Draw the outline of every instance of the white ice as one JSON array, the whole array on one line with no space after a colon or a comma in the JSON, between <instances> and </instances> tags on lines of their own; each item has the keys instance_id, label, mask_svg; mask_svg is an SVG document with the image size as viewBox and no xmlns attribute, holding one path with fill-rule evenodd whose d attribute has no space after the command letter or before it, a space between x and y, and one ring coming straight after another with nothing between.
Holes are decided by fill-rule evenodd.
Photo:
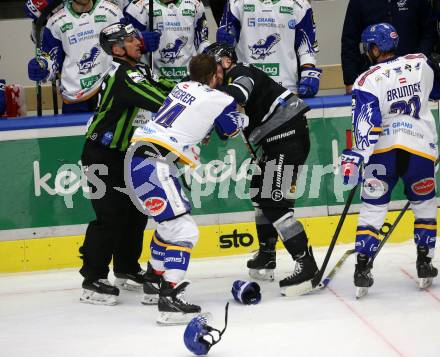
<instances>
[{"instance_id":1,"label":"white ice","mask_svg":"<svg viewBox=\"0 0 440 357\"><path fill-rule=\"evenodd\" d=\"M230 291L233 280L248 279L245 265L249 255L223 258L192 260L187 277L193 282L188 289L188 300L201 305L203 310L212 312L214 316L211 326L222 328L224 323L224 304L230 300L229 326L221 342L213 347L208 354L213 357L282 357L337 356L348 357L379 356L440 357L440 279L435 280L432 288L426 291L418 290L415 280L415 246L409 243L386 246L376 261L374 269L375 284L365 298L356 302L352 280L354 257L350 257L326 290L293 299L280 296L277 281L261 283L263 299L259 305L243 306L233 301ZM169 357L188 357L192 355L185 347L183 341L184 326L160 327L155 324L156 307L140 305L141 293L122 291L117 306L97 306L79 303L81 278L76 270L53 271L0 275L0 357L105 357L110 356ZM281 279L292 270L293 265L288 255L282 250L278 255L277 279ZM336 247L329 268L351 246L343 245ZM315 251L317 262L322 262L326 247ZM440 267L440 259L434 259L434 265Z\"/></svg>"}]
</instances>

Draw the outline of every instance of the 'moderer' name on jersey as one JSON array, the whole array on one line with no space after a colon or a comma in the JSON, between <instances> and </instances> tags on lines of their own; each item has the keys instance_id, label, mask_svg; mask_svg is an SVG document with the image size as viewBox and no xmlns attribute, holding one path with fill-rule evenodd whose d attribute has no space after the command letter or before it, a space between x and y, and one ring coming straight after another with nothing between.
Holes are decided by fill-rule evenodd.
<instances>
[{"instance_id":1,"label":"'moderer' name on jersey","mask_svg":"<svg viewBox=\"0 0 440 357\"><path fill-rule=\"evenodd\" d=\"M423 54L409 54L371 67L358 77L353 88L353 124L356 149L364 156L366 162L372 153L381 153L397 148L422 156L435 161L438 155L436 125L430 109L428 100L433 86L434 73Z\"/></svg>"},{"instance_id":2,"label":"'moderer' name on jersey","mask_svg":"<svg viewBox=\"0 0 440 357\"><path fill-rule=\"evenodd\" d=\"M175 3L164 4L159 1L153 1L153 29L161 32L160 44L158 50L153 53L153 66L155 73L164 76L172 80L180 80L188 74L188 65L192 56L202 53L205 48L209 45L208 38L208 29L204 7L201 1L197 0L182 0ZM138 30L142 31L149 30L149 0L134 0L125 10L125 16Z\"/></svg>"},{"instance_id":3,"label":"'moderer' name on jersey","mask_svg":"<svg viewBox=\"0 0 440 357\"><path fill-rule=\"evenodd\" d=\"M52 60L49 69L52 75L61 69L61 92L64 99L69 102L78 102L86 100L98 91L103 78L109 69L113 59L103 51L99 44L99 34L102 29L112 23L120 22L123 18L122 12L118 6L111 2L104 0L96 0L92 9L87 13L78 14L73 11L71 3L68 3L50 18L43 32L42 51L50 55Z\"/></svg>"},{"instance_id":4,"label":"'moderer' name on jersey","mask_svg":"<svg viewBox=\"0 0 440 357\"><path fill-rule=\"evenodd\" d=\"M188 82L182 82L175 86L154 118L143 126L135 130L132 141L146 141L160 146L175 154L182 162L194 167L200 164L197 145L215 128L221 136L232 137L243 127L243 114L236 111L237 104L233 98L217 90L211 89L207 86L196 82Z\"/></svg>"},{"instance_id":5,"label":"'moderer' name on jersey","mask_svg":"<svg viewBox=\"0 0 440 357\"><path fill-rule=\"evenodd\" d=\"M318 46L316 39L316 31L311 6L307 0L281 0L276 2L255 0L230 0L221 21L221 26L226 26L235 36L237 42L236 49L239 61L253 64L261 69L282 85L295 93L297 88L298 76L297 62L301 65L308 63L315 65Z\"/></svg>"}]
</instances>

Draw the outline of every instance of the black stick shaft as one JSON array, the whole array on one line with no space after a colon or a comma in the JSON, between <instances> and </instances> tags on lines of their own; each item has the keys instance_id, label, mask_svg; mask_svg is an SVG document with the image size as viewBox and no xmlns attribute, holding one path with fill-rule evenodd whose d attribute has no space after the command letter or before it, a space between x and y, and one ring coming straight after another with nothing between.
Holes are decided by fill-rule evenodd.
<instances>
[{"instance_id":1,"label":"black stick shaft","mask_svg":"<svg viewBox=\"0 0 440 357\"><path fill-rule=\"evenodd\" d=\"M338 224L327 252L324 261L320 270L318 274L313 278L312 283L313 288L318 285L322 278L331 256L333 250L335 246L344 222L346 218L348 211L353 199L357 189L359 183L352 188L350 192L342 213L339 220Z\"/></svg>"},{"instance_id":2,"label":"black stick shaft","mask_svg":"<svg viewBox=\"0 0 440 357\"><path fill-rule=\"evenodd\" d=\"M154 5L153 0L150 0L149 3L149 32L153 32L154 10L153 7ZM152 71L153 69L153 54L151 51L149 54L149 64Z\"/></svg>"}]
</instances>

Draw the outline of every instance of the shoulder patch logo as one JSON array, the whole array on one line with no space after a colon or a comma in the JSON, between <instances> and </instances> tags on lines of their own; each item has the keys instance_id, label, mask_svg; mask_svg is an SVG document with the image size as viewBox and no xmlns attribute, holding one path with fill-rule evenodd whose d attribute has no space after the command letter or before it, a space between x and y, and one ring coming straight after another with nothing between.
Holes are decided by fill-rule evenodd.
<instances>
[{"instance_id":1,"label":"shoulder patch logo","mask_svg":"<svg viewBox=\"0 0 440 357\"><path fill-rule=\"evenodd\" d=\"M133 81L133 82L138 83L145 80L145 78L142 74L142 73L135 71L131 72L129 72L128 75Z\"/></svg>"}]
</instances>

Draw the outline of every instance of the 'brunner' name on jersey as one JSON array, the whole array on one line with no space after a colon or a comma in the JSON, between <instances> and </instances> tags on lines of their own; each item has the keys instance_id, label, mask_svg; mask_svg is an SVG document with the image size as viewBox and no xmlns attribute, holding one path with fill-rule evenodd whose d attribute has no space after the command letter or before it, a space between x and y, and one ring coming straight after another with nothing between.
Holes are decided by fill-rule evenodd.
<instances>
[{"instance_id":1,"label":"'brunner' name on jersey","mask_svg":"<svg viewBox=\"0 0 440 357\"><path fill-rule=\"evenodd\" d=\"M420 93L421 91L420 86L420 82L416 82L418 83L406 85L402 87L400 87L387 91L387 101L392 101L400 98L414 95L416 93Z\"/></svg>"}]
</instances>

